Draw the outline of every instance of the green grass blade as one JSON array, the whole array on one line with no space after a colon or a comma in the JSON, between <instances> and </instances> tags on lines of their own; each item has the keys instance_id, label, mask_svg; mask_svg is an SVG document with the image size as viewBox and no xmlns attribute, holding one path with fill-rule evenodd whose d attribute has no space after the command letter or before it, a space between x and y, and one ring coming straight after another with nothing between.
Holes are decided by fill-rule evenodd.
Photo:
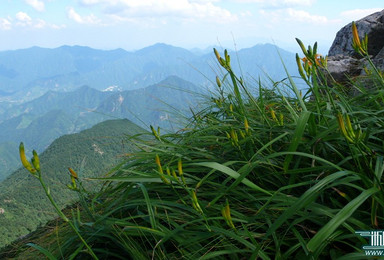
<instances>
[{"instance_id":1,"label":"green grass blade","mask_svg":"<svg viewBox=\"0 0 384 260\"><path fill-rule=\"evenodd\" d=\"M290 115L294 121L295 124L299 118L298 112L293 108L291 104L283 94L281 93L280 89L277 89L277 90L281 96L282 102L285 103L285 106L287 110L288 110Z\"/></svg>"},{"instance_id":2,"label":"green grass blade","mask_svg":"<svg viewBox=\"0 0 384 260\"><path fill-rule=\"evenodd\" d=\"M290 145L288 149L288 152L295 152L300 143L304 133L308 120L311 114L312 113L308 111L304 111L300 116L297 122L296 130L295 131ZM284 171L286 172L293 157L293 154L288 154L284 162Z\"/></svg>"},{"instance_id":3,"label":"green grass blade","mask_svg":"<svg viewBox=\"0 0 384 260\"><path fill-rule=\"evenodd\" d=\"M315 201L316 198L323 189L328 185L338 179L347 176L352 173L344 171L340 171L342 172L337 172L330 175L321 180L315 185L306 191L291 207L284 211L282 215L274 222L268 230L265 237L267 238L269 236L279 228L283 223L287 221L300 209L305 207L311 203Z\"/></svg>"},{"instance_id":4,"label":"green grass blade","mask_svg":"<svg viewBox=\"0 0 384 260\"><path fill-rule=\"evenodd\" d=\"M34 248L39 251L39 252L43 254L50 260L55 260L58 259L54 256L53 256L51 252L50 252L46 249L36 244L32 243L27 243L27 245Z\"/></svg>"},{"instance_id":5,"label":"green grass blade","mask_svg":"<svg viewBox=\"0 0 384 260\"><path fill-rule=\"evenodd\" d=\"M151 200L149 197L147 190L143 184L141 183L136 184L140 187L144 196L146 204L147 204L147 208L149 216L152 229L156 229L156 221L155 216L152 205Z\"/></svg>"},{"instance_id":6,"label":"green grass blade","mask_svg":"<svg viewBox=\"0 0 384 260\"><path fill-rule=\"evenodd\" d=\"M223 165L216 162L203 162L199 163L193 163L190 165L202 166L214 169L218 171L222 172L235 179L239 178L240 176L241 175L237 172L233 170L228 167ZM273 195L270 192L260 187L249 180L250 179L244 178L241 182L247 186L257 191L270 195Z\"/></svg>"},{"instance_id":7,"label":"green grass blade","mask_svg":"<svg viewBox=\"0 0 384 260\"><path fill-rule=\"evenodd\" d=\"M367 200L371 196L375 193L378 192L378 188L371 188L364 191L357 197L350 202L343 208L339 211L337 215L333 218L322 228L316 234L308 243L307 245L308 251L315 252L317 248L321 246L333 232L353 214L363 202Z\"/></svg>"},{"instance_id":8,"label":"green grass blade","mask_svg":"<svg viewBox=\"0 0 384 260\"><path fill-rule=\"evenodd\" d=\"M227 255L242 254L246 253L247 251L239 249L237 250L229 249L227 250L223 250L217 251L203 255L205 256L202 257L198 259L200 260L217 259L219 257L227 256Z\"/></svg>"},{"instance_id":9,"label":"green grass blade","mask_svg":"<svg viewBox=\"0 0 384 260\"><path fill-rule=\"evenodd\" d=\"M280 54L280 52L278 52L279 55L282 62L282 64L289 80L289 82L296 96L296 98L298 101L303 110L303 111L307 111L307 108L301 95L300 96L300 92L295 82L292 78L288 71L288 70Z\"/></svg>"},{"instance_id":10,"label":"green grass blade","mask_svg":"<svg viewBox=\"0 0 384 260\"><path fill-rule=\"evenodd\" d=\"M163 183L163 181L158 177L146 177L140 178L128 176L118 176L114 177L98 178L91 178L88 180L94 180L109 181L120 182L139 183Z\"/></svg>"},{"instance_id":11,"label":"green grass blade","mask_svg":"<svg viewBox=\"0 0 384 260\"><path fill-rule=\"evenodd\" d=\"M384 167L383 158L382 156L378 156L376 162L375 169L375 173L374 171L376 178L375 182L376 186L375 184L376 187L378 184L377 182L380 182L381 179L384 171Z\"/></svg>"},{"instance_id":12,"label":"green grass blade","mask_svg":"<svg viewBox=\"0 0 384 260\"><path fill-rule=\"evenodd\" d=\"M340 170L338 171L343 171L343 168L321 157L306 153L300 152L276 152L278 153L274 153L266 157L269 158L269 159L285 155L289 155L289 154L311 158L319 162L322 162L330 166L335 169Z\"/></svg>"},{"instance_id":13,"label":"green grass blade","mask_svg":"<svg viewBox=\"0 0 384 260\"><path fill-rule=\"evenodd\" d=\"M83 249L84 247L84 245L81 245L77 247L76 250L73 251L69 257L69 260L73 260L77 258L77 257Z\"/></svg>"},{"instance_id":14,"label":"green grass blade","mask_svg":"<svg viewBox=\"0 0 384 260\"><path fill-rule=\"evenodd\" d=\"M277 137L270 141L262 147L259 149L257 151L252 157L249 161L251 162L255 160L259 154L266 149L271 146L276 142L277 142L284 137L290 133L286 132L284 133L283 133Z\"/></svg>"},{"instance_id":15,"label":"green grass blade","mask_svg":"<svg viewBox=\"0 0 384 260\"><path fill-rule=\"evenodd\" d=\"M125 226L123 231L129 233L129 231L140 231L145 232L156 235L163 237L165 236L164 232L157 230L141 226Z\"/></svg>"}]
</instances>

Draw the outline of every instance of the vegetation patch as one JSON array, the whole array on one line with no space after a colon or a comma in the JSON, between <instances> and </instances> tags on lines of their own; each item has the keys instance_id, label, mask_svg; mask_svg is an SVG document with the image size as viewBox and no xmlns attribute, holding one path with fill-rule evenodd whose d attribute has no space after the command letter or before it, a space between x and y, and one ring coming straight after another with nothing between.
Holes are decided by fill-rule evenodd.
<instances>
[{"instance_id":1,"label":"vegetation patch","mask_svg":"<svg viewBox=\"0 0 384 260\"><path fill-rule=\"evenodd\" d=\"M317 45L306 47L298 40L304 55L296 59L300 74L308 86L306 93L300 92L290 74L285 80L270 83L272 87L266 87L261 84L251 87L233 72L228 52L221 53L214 51L223 73L216 78L217 90L210 98L210 104L203 110L194 112L189 124L175 134L161 134L159 129L151 128L155 141L136 134L130 139L138 151L126 156L126 161L118 166L112 174L91 180L102 182L103 186L99 192L88 194L80 185L80 179L72 175L71 188L80 195L80 206L64 217L64 223L44 240L31 244L37 251L53 258L72 259L214 259L306 259L329 258L361 259L366 256L362 248L368 241L354 232L382 229L384 201L382 174L384 170L384 117L383 74L374 67L366 51L365 39L360 41L355 31L354 46L357 52L368 60L367 71L370 85L366 86L361 78L350 79L352 87L346 88L333 80L327 73L326 58L317 54ZM289 90L292 95L285 95L282 89Z\"/></svg>"}]
</instances>

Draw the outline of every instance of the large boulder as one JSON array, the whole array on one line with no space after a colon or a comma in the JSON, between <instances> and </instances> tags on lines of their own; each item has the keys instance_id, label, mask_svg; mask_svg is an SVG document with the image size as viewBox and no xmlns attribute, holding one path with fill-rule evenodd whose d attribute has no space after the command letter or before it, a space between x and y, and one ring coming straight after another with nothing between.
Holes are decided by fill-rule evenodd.
<instances>
[{"instance_id":1,"label":"large boulder","mask_svg":"<svg viewBox=\"0 0 384 260\"><path fill-rule=\"evenodd\" d=\"M328 65L327 67L333 78L336 82L345 82L349 79L348 78L357 76L361 74L361 64L360 60L355 58L351 56L340 54L336 54L338 55L330 56L328 58Z\"/></svg>"},{"instance_id":2,"label":"large boulder","mask_svg":"<svg viewBox=\"0 0 384 260\"><path fill-rule=\"evenodd\" d=\"M364 65L367 65L366 60L359 56L352 47L352 22L342 28L337 34L328 54L328 69L336 81L341 82L348 82L349 78L360 75L364 73ZM355 22L360 38L363 38L366 33L368 36L368 51L374 63L380 70L384 70L384 9L383 11L374 13Z\"/></svg>"}]
</instances>

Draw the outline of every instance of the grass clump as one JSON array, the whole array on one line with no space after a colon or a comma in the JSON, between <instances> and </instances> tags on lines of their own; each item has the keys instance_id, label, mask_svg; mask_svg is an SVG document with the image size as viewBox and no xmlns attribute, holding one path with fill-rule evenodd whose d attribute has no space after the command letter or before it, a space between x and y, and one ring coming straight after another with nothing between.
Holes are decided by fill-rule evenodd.
<instances>
[{"instance_id":1,"label":"grass clump","mask_svg":"<svg viewBox=\"0 0 384 260\"><path fill-rule=\"evenodd\" d=\"M100 259L296 259L340 258L359 259L364 257L362 246L369 242L354 233L358 230L383 229L384 211L383 175L384 167L384 96L383 74L371 67L369 92L352 78L351 83L356 89L353 96L326 73L326 59L316 53L316 44L308 49L299 41L305 58L297 57L299 73L308 86L307 93L301 94L290 75L285 81L273 84L274 88L266 88L259 84L256 96L232 70L229 55L225 51L223 57L215 50L215 55L225 74L217 79L217 91L211 98L211 103L203 111L194 112L188 126L176 133L160 135L160 129L151 128L153 139L132 136L130 140L137 146L137 152L127 155L127 160L106 177L94 179L105 182L100 192L82 199L81 209L74 211L70 226L63 223L55 235L58 242L45 248L58 258L68 259L96 257ZM290 89L293 95L281 95L281 87ZM368 53L361 52L365 47L360 45L357 49L369 59ZM80 236L85 243L79 243ZM78 180L73 178L73 186Z\"/></svg>"}]
</instances>

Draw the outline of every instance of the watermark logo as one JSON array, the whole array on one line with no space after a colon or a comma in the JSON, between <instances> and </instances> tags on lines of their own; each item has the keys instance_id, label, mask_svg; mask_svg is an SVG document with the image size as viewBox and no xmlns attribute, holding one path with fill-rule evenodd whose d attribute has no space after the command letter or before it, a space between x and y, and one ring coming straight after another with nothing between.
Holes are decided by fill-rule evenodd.
<instances>
[{"instance_id":1,"label":"watermark logo","mask_svg":"<svg viewBox=\"0 0 384 260\"><path fill-rule=\"evenodd\" d=\"M365 252L366 256L384 256L384 231L380 231L374 230L376 231L357 231L354 233L358 234L363 237L367 237L370 238L370 245L366 245L362 247Z\"/></svg>"}]
</instances>

